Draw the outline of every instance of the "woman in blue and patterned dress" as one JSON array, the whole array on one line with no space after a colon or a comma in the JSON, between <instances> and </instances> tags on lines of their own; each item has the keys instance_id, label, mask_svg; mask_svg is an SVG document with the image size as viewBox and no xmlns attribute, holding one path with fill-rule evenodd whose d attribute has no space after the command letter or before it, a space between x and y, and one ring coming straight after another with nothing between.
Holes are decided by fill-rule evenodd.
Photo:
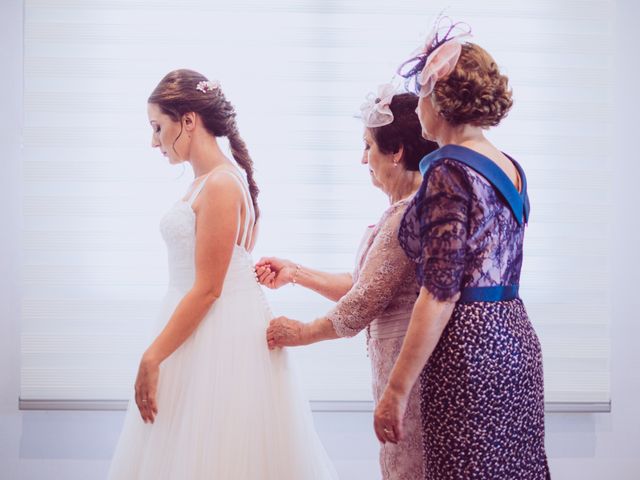
<instances>
[{"instance_id":1,"label":"woman in blue and patterned dress","mask_svg":"<svg viewBox=\"0 0 640 480\"><path fill-rule=\"evenodd\" d=\"M433 139L442 147L422 160L423 183L405 213L398 236L405 252L417 265L417 276L422 286L403 346L375 414L375 433L382 442L396 442L403 437L402 421L408 393L420 376L423 420L423 446L427 480L542 480L550 478L544 445L544 405L542 359L539 341L518 293L524 231L529 213L525 174L517 162L493 146L483 135L483 129L497 125L513 105L507 79L487 52L475 44L461 42L462 35L456 35L457 25L449 25L444 34L435 31L422 53L402 66L400 71L420 96L418 111L425 138Z\"/></svg>"}]
</instances>

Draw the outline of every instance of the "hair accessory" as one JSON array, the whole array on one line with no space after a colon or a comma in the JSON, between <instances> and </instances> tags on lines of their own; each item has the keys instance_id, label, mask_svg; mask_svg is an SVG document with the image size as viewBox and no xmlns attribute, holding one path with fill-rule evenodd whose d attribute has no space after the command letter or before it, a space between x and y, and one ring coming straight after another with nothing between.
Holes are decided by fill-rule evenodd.
<instances>
[{"instance_id":1,"label":"hair accessory","mask_svg":"<svg viewBox=\"0 0 640 480\"><path fill-rule=\"evenodd\" d=\"M217 81L212 81L208 80L204 81L199 81L195 88L203 93L205 93L216 90L220 88L220 83Z\"/></svg>"},{"instance_id":2,"label":"hair accessory","mask_svg":"<svg viewBox=\"0 0 640 480\"><path fill-rule=\"evenodd\" d=\"M452 72L459 59L462 47L462 39L471 36L471 28L468 24L461 22L453 22L450 17L440 15L436 20L433 27L426 40L424 46L416 51L413 56L399 67L397 73L406 80L405 85L407 89L422 97L429 95L437 82Z\"/></svg>"},{"instance_id":3,"label":"hair accessory","mask_svg":"<svg viewBox=\"0 0 640 480\"><path fill-rule=\"evenodd\" d=\"M367 128L372 128L384 126L393 123L394 117L390 105L395 94L398 93L395 85L389 83L378 86L377 93L369 92L366 97L366 101L361 105L360 109L361 113L360 117Z\"/></svg>"}]
</instances>

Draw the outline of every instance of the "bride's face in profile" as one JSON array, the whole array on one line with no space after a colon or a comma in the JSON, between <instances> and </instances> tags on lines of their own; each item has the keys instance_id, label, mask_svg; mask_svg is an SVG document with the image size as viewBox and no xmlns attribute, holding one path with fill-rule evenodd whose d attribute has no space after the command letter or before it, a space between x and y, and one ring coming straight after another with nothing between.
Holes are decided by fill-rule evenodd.
<instances>
[{"instance_id":1,"label":"bride's face in profile","mask_svg":"<svg viewBox=\"0 0 640 480\"><path fill-rule=\"evenodd\" d=\"M170 164L175 164L183 162L188 158L189 145L188 136L186 129L182 128L181 123L175 121L168 115L163 112L157 104L149 103L147 108L149 120L152 130L152 135L151 146L154 148L159 148L162 154L169 159Z\"/></svg>"}]
</instances>

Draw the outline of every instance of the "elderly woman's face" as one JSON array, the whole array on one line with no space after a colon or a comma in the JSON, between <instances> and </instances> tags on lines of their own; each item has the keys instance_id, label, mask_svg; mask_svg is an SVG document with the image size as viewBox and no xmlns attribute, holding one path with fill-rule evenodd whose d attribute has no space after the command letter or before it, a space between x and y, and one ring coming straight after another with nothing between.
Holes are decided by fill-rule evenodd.
<instances>
[{"instance_id":1,"label":"elderly woman's face","mask_svg":"<svg viewBox=\"0 0 640 480\"><path fill-rule=\"evenodd\" d=\"M416 111L422 128L422 137L431 141L437 141L437 134L440 116L439 115L431 100L431 95L424 97L419 97L418 104Z\"/></svg>"},{"instance_id":2,"label":"elderly woman's face","mask_svg":"<svg viewBox=\"0 0 640 480\"><path fill-rule=\"evenodd\" d=\"M368 165L371 178L373 185L386 191L386 187L394 173L393 154L386 154L381 152L373 136L368 128L365 128L363 137L364 143L364 149L361 164Z\"/></svg>"}]
</instances>

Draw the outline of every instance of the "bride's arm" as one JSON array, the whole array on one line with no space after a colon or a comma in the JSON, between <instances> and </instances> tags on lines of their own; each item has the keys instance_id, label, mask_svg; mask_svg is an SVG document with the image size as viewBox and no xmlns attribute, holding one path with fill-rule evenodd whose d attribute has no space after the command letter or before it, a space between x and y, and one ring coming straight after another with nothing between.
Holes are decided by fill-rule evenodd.
<instances>
[{"instance_id":1,"label":"bride's arm","mask_svg":"<svg viewBox=\"0 0 640 480\"><path fill-rule=\"evenodd\" d=\"M144 353L139 366L135 387L135 400L143 421L153 423L158 412L156 397L160 364L178 348L194 331L221 293L223 284L237 238L243 195L236 182L227 175L212 175L198 197L194 210L196 214L195 279L192 287L180 302L163 330Z\"/></svg>"},{"instance_id":2,"label":"bride's arm","mask_svg":"<svg viewBox=\"0 0 640 480\"><path fill-rule=\"evenodd\" d=\"M144 354L144 359L159 364L175 351L193 332L220 295L238 234L239 222L243 200L242 193L236 181L226 175L214 175L207 180L207 185L197 199L194 209L196 213L195 280L193 286L182 299L165 327Z\"/></svg>"},{"instance_id":3,"label":"bride's arm","mask_svg":"<svg viewBox=\"0 0 640 480\"><path fill-rule=\"evenodd\" d=\"M135 400L143 421L153 423L158 412L156 397L160 364L178 348L194 331L221 293L224 280L231 258L238 233L239 221L243 201L243 194L236 182L227 175L212 175L198 197L194 210L196 214L195 279L192 287L179 303L165 327L145 352L140 363L135 385Z\"/></svg>"}]
</instances>

